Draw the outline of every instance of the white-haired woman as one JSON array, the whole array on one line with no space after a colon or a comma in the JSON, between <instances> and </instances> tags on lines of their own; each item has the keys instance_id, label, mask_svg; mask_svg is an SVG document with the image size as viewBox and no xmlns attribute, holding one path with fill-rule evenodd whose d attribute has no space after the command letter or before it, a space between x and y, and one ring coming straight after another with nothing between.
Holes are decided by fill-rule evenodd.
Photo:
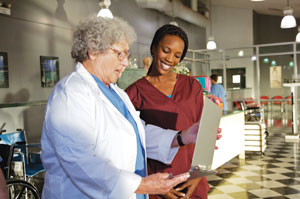
<instances>
[{"instance_id":1,"label":"white-haired woman","mask_svg":"<svg viewBox=\"0 0 300 199\"><path fill-rule=\"evenodd\" d=\"M79 24L73 38L72 56L76 62L76 69L57 83L49 97L46 109L41 142L42 146L42 161L46 171L42 197L47 199L58 198L114 198L118 199L137 198L147 198L147 194L167 193L175 185L189 178L187 173L170 179L168 173L164 173L147 176L146 167L146 156L167 163L171 162L178 150L178 144L175 137L178 131L166 130L150 125L144 126L126 93L115 84L117 80L128 65L129 46L136 38L134 30L124 21L116 17L113 19L92 17ZM194 143L197 131L197 124L182 132L184 139ZM146 148L145 143L148 137L161 135L160 131L170 131L165 137L161 136L161 141L153 143L150 138Z\"/></svg>"}]
</instances>

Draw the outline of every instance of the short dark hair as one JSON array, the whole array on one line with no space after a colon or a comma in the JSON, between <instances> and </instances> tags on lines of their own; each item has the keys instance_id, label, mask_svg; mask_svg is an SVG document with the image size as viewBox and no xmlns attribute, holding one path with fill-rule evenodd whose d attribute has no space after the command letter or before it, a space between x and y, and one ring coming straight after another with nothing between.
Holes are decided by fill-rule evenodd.
<instances>
[{"instance_id":1,"label":"short dark hair","mask_svg":"<svg viewBox=\"0 0 300 199\"><path fill-rule=\"evenodd\" d=\"M211 79L217 82L218 78L218 75L216 74L212 74L210 77Z\"/></svg>"},{"instance_id":2,"label":"short dark hair","mask_svg":"<svg viewBox=\"0 0 300 199\"><path fill-rule=\"evenodd\" d=\"M184 48L180 61L184 58L188 49L188 39L187 35L184 30L177 26L169 24L165 24L167 25L164 25L157 30L152 41L150 48L151 55L153 55L153 51L152 53L153 48L158 46L158 44L163 37L167 35L174 35L180 37L184 42Z\"/></svg>"},{"instance_id":3,"label":"short dark hair","mask_svg":"<svg viewBox=\"0 0 300 199\"><path fill-rule=\"evenodd\" d=\"M174 35L180 37L184 42L184 49L180 59L181 62L183 60L187 52L189 43L188 44L188 39L187 35L184 30L177 26L169 24L167 24L162 26L156 31L156 32L150 46L150 52L152 57L153 57L153 53L152 50L156 47L157 47L159 42L167 35ZM148 71L147 75L149 75L152 69L152 63Z\"/></svg>"}]
</instances>

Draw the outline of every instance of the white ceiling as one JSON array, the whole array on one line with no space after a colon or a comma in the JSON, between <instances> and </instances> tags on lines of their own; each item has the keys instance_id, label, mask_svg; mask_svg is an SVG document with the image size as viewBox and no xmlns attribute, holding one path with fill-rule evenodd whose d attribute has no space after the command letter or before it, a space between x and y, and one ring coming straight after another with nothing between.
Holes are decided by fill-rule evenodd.
<instances>
[{"instance_id":1,"label":"white ceiling","mask_svg":"<svg viewBox=\"0 0 300 199\"><path fill-rule=\"evenodd\" d=\"M255 2L248 0L211 0L212 6L222 6L226 7L245 8L250 8L257 12L257 13L271 15L283 16L283 12L282 10L287 7L288 1L286 0L265 0L261 2ZM300 18L300 0L289 0L290 5L293 9L294 11L293 15L298 18ZM208 3L209 0L207 0Z\"/></svg>"}]
</instances>

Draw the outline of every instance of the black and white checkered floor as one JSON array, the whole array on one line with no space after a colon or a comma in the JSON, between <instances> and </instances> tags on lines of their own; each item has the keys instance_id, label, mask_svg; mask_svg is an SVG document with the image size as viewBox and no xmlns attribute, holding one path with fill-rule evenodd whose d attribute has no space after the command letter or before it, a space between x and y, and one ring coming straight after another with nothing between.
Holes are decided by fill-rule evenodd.
<instances>
[{"instance_id":1,"label":"black and white checkered floor","mask_svg":"<svg viewBox=\"0 0 300 199\"><path fill-rule=\"evenodd\" d=\"M279 199L300 199L300 142L296 143L285 141L285 134L291 132L291 127L285 127L279 128L277 127L272 127L268 129L270 134L267 138L267 148L263 157L259 152L246 152L246 156L245 160L235 158L218 169L218 174L209 176L207 178L211 189L209 193L209 199Z\"/></svg>"},{"instance_id":2,"label":"black and white checkered floor","mask_svg":"<svg viewBox=\"0 0 300 199\"><path fill-rule=\"evenodd\" d=\"M207 199L290 199L300 199L300 142L296 143L288 142L285 141L285 135L291 132L291 120L286 121L281 119L282 118L279 114L279 117L274 117L274 120L265 120L272 126L268 128L269 135L267 138L267 148L263 157L260 152L246 152L246 156L245 160L235 158L218 169L218 174L206 177L211 188ZM34 183L41 192L43 184L43 172L40 177L34 180Z\"/></svg>"}]
</instances>

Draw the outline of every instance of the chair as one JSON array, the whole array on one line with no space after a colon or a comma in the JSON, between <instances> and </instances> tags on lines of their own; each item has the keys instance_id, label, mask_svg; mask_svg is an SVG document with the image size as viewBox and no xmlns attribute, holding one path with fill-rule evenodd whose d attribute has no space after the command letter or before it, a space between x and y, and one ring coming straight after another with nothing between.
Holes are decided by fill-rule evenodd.
<instances>
[{"instance_id":1,"label":"chair","mask_svg":"<svg viewBox=\"0 0 300 199\"><path fill-rule=\"evenodd\" d=\"M23 165L23 172L24 180L27 181L27 178L31 178L39 173L44 171L43 165L42 165L40 160L39 153L29 153L28 150L30 148L40 148L40 144L27 144L27 141L25 131L18 128L16 132L7 133L3 134L0 135L0 144L14 145L15 149L14 148L14 153L12 161L21 161Z\"/></svg>"},{"instance_id":2,"label":"chair","mask_svg":"<svg viewBox=\"0 0 300 199\"><path fill-rule=\"evenodd\" d=\"M233 108L234 106L236 110L242 110L241 104L240 101L233 101Z\"/></svg>"},{"instance_id":3,"label":"chair","mask_svg":"<svg viewBox=\"0 0 300 199\"><path fill-rule=\"evenodd\" d=\"M287 111L287 105L292 105L293 104L292 101L292 96L289 96L285 97L286 102L285 100L285 111Z\"/></svg>"},{"instance_id":4,"label":"chair","mask_svg":"<svg viewBox=\"0 0 300 199\"><path fill-rule=\"evenodd\" d=\"M287 99L286 104L292 105L292 96L289 96L285 97L286 101Z\"/></svg>"},{"instance_id":5,"label":"chair","mask_svg":"<svg viewBox=\"0 0 300 199\"><path fill-rule=\"evenodd\" d=\"M292 96L288 95L290 96L286 96L284 99L286 100L286 104L291 105L292 105Z\"/></svg>"},{"instance_id":6,"label":"chair","mask_svg":"<svg viewBox=\"0 0 300 199\"><path fill-rule=\"evenodd\" d=\"M245 110L246 106L244 101L233 101L233 106L234 106L236 110Z\"/></svg>"},{"instance_id":7,"label":"chair","mask_svg":"<svg viewBox=\"0 0 300 199\"><path fill-rule=\"evenodd\" d=\"M245 101L246 108L251 107L258 107L258 106L255 101L252 97L248 97L250 98L246 98Z\"/></svg>"},{"instance_id":8,"label":"chair","mask_svg":"<svg viewBox=\"0 0 300 199\"><path fill-rule=\"evenodd\" d=\"M273 105L279 105L280 107L280 111L283 112L283 97L281 96L273 96L272 99L272 104L271 102L272 106L271 105L272 108L270 109L273 109Z\"/></svg>"},{"instance_id":9,"label":"chair","mask_svg":"<svg viewBox=\"0 0 300 199\"><path fill-rule=\"evenodd\" d=\"M263 109L266 105L266 107L269 111L269 97L267 96L261 96L260 99L261 100L260 104Z\"/></svg>"},{"instance_id":10,"label":"chair","mask_svg":"<svg viewBox=\"0 0 300 199\"><path fill-rule=\"evenodd\" d=\"M23 180L17 179L12 178L11 173L11 163L13 158L14 152L15 144L10 145L4 144L0 144L0 155L2 159L2 161L0 164L0 166L4 174L6 181L8 189L9 197L11 199L27 198L34 199L40 199L40 196L38 191L36 187L28 182ZM4 137L3 135L2 138Z\"/></svg>"}]
</instances>

